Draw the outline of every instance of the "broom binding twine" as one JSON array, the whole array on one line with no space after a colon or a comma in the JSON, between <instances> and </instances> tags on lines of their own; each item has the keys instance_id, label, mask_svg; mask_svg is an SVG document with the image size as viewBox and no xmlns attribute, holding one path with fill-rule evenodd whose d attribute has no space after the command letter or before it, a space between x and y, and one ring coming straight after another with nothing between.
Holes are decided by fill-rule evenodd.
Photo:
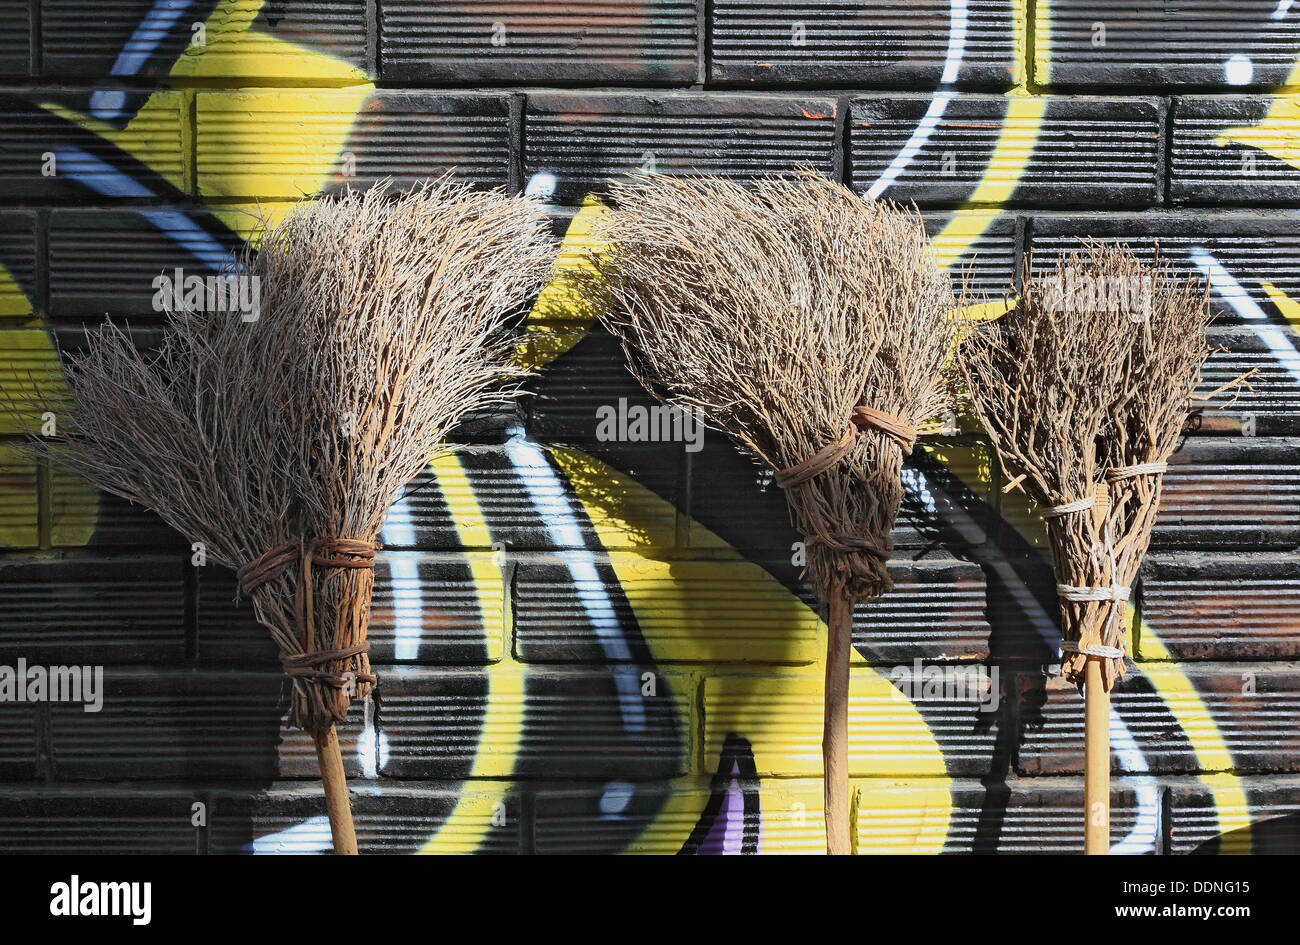
<instances>
[{"instance_id":1,"label":"broom binding twine","mask_svg":"<svg viewBox=\"0 0 1300 945\"><path fill-rule=\"evenodd\" d=\"M1168 467L1166 462L1150 462L1128 466L1114 467L1107 470L1105 478L1108 483L1113 483L1127 478L1131 478L1141 475L1155 475L1167 472Z\"/></svg>"},{"instance_id":2,"label":"broom binding twine","mask_svg":"<svg viewBox=\"0 0 1300 945\"><path fill-rule=\"evenodd\" d=\"M876 430L894 442L905 455L910 454L917 437L917 430L892 414L859 404L853 409L848 426L840 437L803 461L774 472L774 481L783 490L798 490L798 500L812 529L812 534L804 536L805 547L822 545L847 559L850 574L864 579L878 579L878 573L891 554L893 546L888 537L865 536L832 529L820 512L809 485L812 480L830 470L849 453L868 430ZM874 559L874 563L855 559L864 556Z\"/></svg>"},{"instance_id":3,"label":"broom binding twine","mask_svg":"<svg viewBox=\"0 0 1300 945\"><path fill-rule=\"evenodd\" d=\"M1158 461L1118 467L1109 467L1103 477L1108 484L1143 475L1155 475L1164 474L1168 469L1167 463ZM1069 514L1092 509L1095 503L1095 495L1089 495L1077 500L1048 508L1043 513L1045 519L1054 519Z\"/></svg>"},{"instance_id":4,"label":"broom binding twine","mask_svg":"<svg viewBox=\"0 0 1300 945\"><path fill-rule=\"evenodd\" d=\"M316 735L343 719L352 699L350 689L363 696L364 689L355 688L375 684L378 678L370 673L368 660L369 642L363 639L346 646L321 649L316 646L313 579L312 570L315 566L346 570L372 570L379 543L363 539L326 537L309 542L288 542L272 548L236 571L240 593L248 596L278 577L298 575L294 595L295 637L301 649L290 653L281 648L280 662L293 683L297 697L291 709L289 722ZM365 610L369 605L369 586L365 590ZM346 668L349 661L355 661L355 668ZM357 629L364 636L363 624ZM338 668L326 669L332 663Z\"/></svg>"},{"instance_id":5,"label":"broom binding twine","mask_svg":"<svg viewBox=\"0 0 1300 945\"><path fill-rule=\"evenodd\" d=\"M1111 602L1112 606L1108 608L1101 634L1109 635L1119 615L1121 605L1130 598L1130 588L1115 584L1089 587L1057 583L1056 592L1063 599L1078 603ZM1125 658L1124 648L1101 643L1087 643L1063 639L1060 644L1061 652L1119 661ZM1105 474L1106 483L1112 483L1142 475L1158 475L1167 471L1167 464L1162 461L1109 468ZM1086 497L1046 509L1043 514L1046 521L1093 509L1096 501L1095 493ZM1105 545L1114 569L1114 557L1108 536Z\"/></svg>"},{"instance_id":6,"label":"broom binding twine","mask_svg":"<svg viewBox=\"0 0 1300 945\"><path fill-rule=\"evenodd\" d=\"M1110 659L1123 659L1125 654L1123 649L1101 644L1094 644L1085 646L1075 642L1062 640L1060 646L1061 652L1076 653Z\"/></svg>"}]
</instances>

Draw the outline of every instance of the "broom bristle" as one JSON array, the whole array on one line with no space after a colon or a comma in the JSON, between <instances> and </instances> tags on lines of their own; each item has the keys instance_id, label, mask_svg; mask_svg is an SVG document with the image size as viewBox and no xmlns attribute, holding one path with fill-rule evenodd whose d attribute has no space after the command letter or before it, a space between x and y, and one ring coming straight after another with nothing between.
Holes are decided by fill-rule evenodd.
<instances>
[{"instance_id":1,"label":"broom bristle","mask_svg":"<svg viewBox=\"0 0 1300 945\"><path fill-rule=\"evenodd\" d=\"M1087 242L1083 253L1061 254L1050 272L1030 280L1013 308L1001 320L971 333L963 342L961 363L974 406L1005 466L1024 475L1023 490L1046 511L1048 540L1059 585L1100 592L1120 588L1109 599L1081 600L1086 594L1062 590L1063 670L1070 681L1081 682L1088 649L1097 655L1124 647L1123 604L1150 540L1161 489L1161 468L1175 449L1209 350L1204 332L1209 321L1206 284L1196 277L1180 278L1166 264L1144 265L1126 246ZM1124 672L1123 658L1103 654L1106 689ZM1105 501L1104 519L1085 503ZM1086 506L1064 513L1051 511L1073 503Z\"/></svg>"},{"instance_id":2,"label":"broom bristle","mask_svg":"<svg viewBox=\"0 0 1300 945\"><path fill-rule=\"evenodd\" d=\"M934 261L917 215L865 199L808 171L792 178L762 178L749 189L722 178L647 176L619 181L611 193L617 207L598 228L585 293L626 352L633 372L652 394L675 406L692 410L776 471L795 467L846 435L856 406L872 406L915 428L944 402L940 369L951 342L952 289ZM796 523L810 542L807 568L824 594L840 589L854 599L875 598L890 587L885 554L843 553L817 537L827 530L840 536L866 536L884 551L901 499L901 449L890 437L874 429L858 435L842 460L811 480L802 498L789 494Z\"/></svg>"},{"instance_id":3,"label":"broom bristle","mask_svg":"<svg viewBox=\"0 0 1300 945\"><path fill-rule=\"evenodd\" d=\"M523 372L513 364L508 320L542 284L554 256L542 208L534 201L471 189L446 177L396 195L386 185L297 205L243 252L230 274L260 280L260 316L250 323L240 312L170 311L158 353L142 355L123 331L110 323L91 333L86 352L65 365L66 394L40 398L59 418L63 439L31 438L31 451L79 474L101 489L152 509L220 564L240 570L278 546L312 550L314 542L342 538L372 545L398 492L444 448L447 433L468 413L513 399ZM327 543L315 545L319 558L348 561L349 567L316 566L306 594L316 638L303 640L301 568L282 568L250 592L259 618L271 630L285 659L316 650L342 650L364 642L372 575L353 545L340 550ZM296 676L291 723L314 730L343 716L349 699ZM347 669L368 678L365 652L308 668L334 677Z\"/></svg>"}]
</instances>

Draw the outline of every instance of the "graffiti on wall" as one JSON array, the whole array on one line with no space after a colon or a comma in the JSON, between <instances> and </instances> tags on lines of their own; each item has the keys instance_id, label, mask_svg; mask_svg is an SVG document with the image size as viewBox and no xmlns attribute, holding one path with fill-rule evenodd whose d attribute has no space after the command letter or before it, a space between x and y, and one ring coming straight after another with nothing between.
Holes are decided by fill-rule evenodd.
<instances>
[{"instance_id":1,"label":"graffiti on wall","mask_svg":"<svg viewBox=\"0 0 1300 945\"><path fill-rule=\"evenodd\" d=\"M619 172L709 170L746 176L799 163L846 174L867 196L921 201L939 258L951 272L997 295L1017 277L1021 250L1066 248L1082 224L1205 274L1226 328L1264 378L1246 404L1203 418L1204 434L1269 433L1269 403L1300 390L1300 256L1251 249L1249 223L1188 224L1178 212L1228 192L1283 205L1300 195L1300 9L1255 2L1188 57L1186 82L1242 94L1118 97L1111 79L1140 86L1183 64L1143 66L1134 27L1117 22L1097 45L1106 3L1038 2L1031 20L1024 0L930 0L892 5L924 16L918 49L887 35L874 16L828 4L824 22L757 15L746 54L734 2L714 3L714 93L659 88L696 78L693 3L611 2L609 14L555 14L534 3L499 3L502 19L481 23L472 3L381 2L377 44L388 75L415 81L544 82L557 55L597 74L607 67L652 91L503 93L377 88L354 26L365 4L164 0L117 4L91 42L71 35L85 3L43 3L44 65L86 80L87 89L0 93L5 188L25 198L0 213L0 305L9 384L57 358L55 338L107 310L149 330L149 273L176 266L217 272L260 218L282 213L294 197L453 168L481 184L515 186L550 203L564 245L554 278L531 309L522 357L541 372L527 419L437 464L392 510L384 531L388 591L375 609L395 682L350 741L360 774L434 777L459 784L408 847L421 851L493 849L497 811L513 810L519 785L562 782L536 798L537 847L696 853L808 850L820 847L820 653L826 627L789 554L792 535L782 501L759 472L709 436L699 454L599 440L592 417L600 403L648 403L568 285L602 204L602 181ZM1010 772L1077 774L1062 744L1081 737L1072 695L1033 667L1054 663L1059 637L1037 510L1004 482L973 428L964 425L923 442L907 469L897 592L859 613L850 723L859 851L912 852L996 848L1022 805L1050 818L1053 786L1026 801ZM1114 852L1150 853L1158 847L1164 773L1191 772L1206 835L1226 851L1260 844L1236 730L1257 710L1196 669L1177 634L1167 640L1156 596L1128 618L1140 672L1111 706L1111 740L1119 781ZM38 473L2 456L0 542L15 549L85 546L105 527L102 499L62 478L46 484L51 508L38 512ZM993 713L968 700L900 693L898 667L913 662L1008 665ZM251 827L254 851L328 848L324 817ZM406 671L439 659L439 634L456 618L482 633L449 662L480 667L442 683ZM1285 483L1261 467L1239 518L1286 530ZM927 92L843 96L810 89L898 66ZM469 747L422 769L419 743L443 737L438 711L470 719ZM482 54L458 60L446 32L480 30ZM34 265L34 212L40 207L49 271ZM1224 484L1189 475L1183 498ZM1285 242L1293 213L1263 221ZM600 666L574 683L554 666ZM1206 384L1237 374L1231 352ZM440 550L436 580L416 548ZM1088 93L1080 98L1041 91L1049 82ZM832 142L847 137L849 156L836 168ZM446 611L448 586L472 588ZM502 652L508 622L516 660ZM969 314L995 318L995 301ZM580 36L561 53L554 37Z\"/></svg>"}]
</instances>

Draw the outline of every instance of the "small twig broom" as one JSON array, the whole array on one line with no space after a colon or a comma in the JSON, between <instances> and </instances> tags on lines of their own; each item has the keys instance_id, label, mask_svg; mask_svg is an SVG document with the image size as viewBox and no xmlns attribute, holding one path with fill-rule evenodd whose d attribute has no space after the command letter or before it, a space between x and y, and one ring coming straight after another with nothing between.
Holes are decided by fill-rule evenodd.
<instances>
[{"instance_id":1,"label":"small twig broom","mask_svg":"<svg viewBox=\"0 0 1300 945\"><path fill-rule=\"evenodd\" d=\"M397 196L385 186L297 205L280 224L264 229L256 251L247 246L229 275L260 288L258 311L169 311L161 349L147 356L112 322L90 333L86 352L65 365L66 395L37 397L59 419L61 439L31 438L30 452L70 469L101 489L153 510L220 564L234 570L260 621L271 632L292 685L289 723L310 733L316 742L335 853L358 852L335 726L374 683L366 642L377 540L386 512L402 488L447 446L444 438L464 415L516 397L521 371L514 366L508 321L542 284L553 257L543 211L536 203L496 192L478 193L444 178Z\"/></svg>"},{"instance_id":2,"label":"small twig broom","mask_svg":"<svg viewBox=\"0 0 1300 945\"><path fill-rule=\"evenodd\" d=\"M677 179L655 175L618 182L611 191L616 207L596 234L585 292L626 351L632 371L647 390L666 403L695 412L773 470L805 541L808 574L830 607L823 746L827 843L830 854L850 853L847 715L853 605L889 591L890 533L902 499L901 457L912 449L919 424L938 413L946 394L941 366L951 352L953 292L930 252L921 222L914 214L862 199L846 188L807 172L794 177L759 180L751 190L717 177Z\"/></svg>"},{"instance_id":3,"label":"small twig broom","mask_svg":"<svg viewBox=\"0 0 1300 945\"><path fill-rule=\"evenodd\" d=\"M1125 247L1088 243L1083 254L1061 255L1049 275L1029 281L1019 300L1001 320L973 333L963 344L961 361L973 404L1005 466L1021 474L1016 481L1043 510L1061 605L1063 672L1085 694L1085 853L1102 854L1109 850L1109 694L1117 678L1124 676L1125 606L1150 540L1160 498L1163 473L1192 407L1193 395L1209 352L1207 286L1195 277L1180 278L1163 264L1145 265Z\"/></svg>"}]
</instances>

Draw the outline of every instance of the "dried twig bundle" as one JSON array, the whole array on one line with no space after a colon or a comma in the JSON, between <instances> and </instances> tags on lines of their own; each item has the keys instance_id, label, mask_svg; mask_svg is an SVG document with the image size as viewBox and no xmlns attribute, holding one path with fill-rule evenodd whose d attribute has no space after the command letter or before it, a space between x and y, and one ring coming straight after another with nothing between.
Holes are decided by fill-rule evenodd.
<instances>
[{"instance_id":1,"label":"dried twig bundle","mask_svg":"<svg viewBox=\"0 0 1300 945\"><path fill-rule=\"evenodd\" d=\"M618 208L600 228L592 264L599 276L585 287L608 329L622 341L632 369L647 390L669 404L692 410L772 468L790 495L795 523L807 538L809 571L817 587L856 599L873 599L888 590L889 534L901 500L900 457L913 446L918 425L939 411L946 393L941 367L951 340L952 289L934 262L918 217L885 204L869 202L813 173L760 181L750 190L724 179L649 176L618 181L611 193Z\"/></svg>"},{"instance_id":2,"label":"dried twig bundle","mask_svg":"<svg viewBox=\"0 0 1300 945\"><path fill-rule=\"evenodd\" d=\"M1042 506L1061 604L1063 672L1086 692L1085 765L1086 852L1103 853L1108 850L1109 691L1125 670L1123 608L1148 546L1159 503L1163 474L1191 409L1193 395L1209 352L1207 286L1197 277L1180 278L1164 264L1145 265L1125 247L1088 242L1084 253L1059 256L1053 273L1029 282L1015 306L999 321L975 332L964 342L962 364L974 406L1005 466L1018 473L1026 493Z\"/></svg>"},{"instance_id":3,"label":"dried twig bundle","mask_svg":"<svg viewBox=\"0 0 1300 945\"><path fill-rule=\"evenodd\" d=\"M236 570L259 620L271 631L293 685L289 722L312 733L321 747L356 695L364 695L372 683L365 641L377 537L387 510L403 487L445 446L445 436L466 413L514 398L522 372L513 364L508 319L543 282L553 257L543 211L537 203L496 192L478 193L444 178L396 196L384 186L297 206L238 259L231 276L260 284L258 318L243 311L169 311L162 348L143 356L121 329L109 322L90 335L87 352L66 364L66 396L43 398L60 419L61 440L32 439L32 451L83 476L97 487L152 509L217 562Z\"/></svg>"},{"instance_id":4,"label":"dried twig bundle","mask_svg":"<svg viewBox=\"0 0 1300 945\"><path fill-rule=\"evenodd\" d=\"M1049 542L1061 592L1066 674L1077 683L1090 648L1122 649L1124 628L1119 615L1149 542L1164 470L1192 406L1192 395L1209 352L1205 331L1209 318L1204 282L1194 277L1180 278L1163 264L1145 265L1125 247L1090 242L1084 254L1061 255L1052 274L1029 282L1018 302L1004 318L972 334L964 343L962 362L973 402L1005 465L1023 475L1024 491L1044 508ZM1106 689L1125 671L1121 653L1104 656Z\"/></svg>"},{"instance_id":5,"label":"dried twig bundle","mask_svg":"<svg viewBox=\"0 0 1300 945\"><path fill-rule=\"evenodd\" d=\"M878 598L891 587L886 565L892 548L889 536L902 500L901 463L914 444L918 426L938 412L948 392L942 367L951 349L953 294L933 257L919 217L887 204L865 201L842 186L805 171L796 177L759 180L750 190L719 177L677 179L655 175L618 182L611 193L617 206L600 229L585 290L606 327L621 340L633 371L647 390L668 404L693 411L773 469L805 541L809 575L831 606L831 636L828 644L825 755L828 846L832 852L847 852L847 690L853 601Z\"/></svg>"},{"instance_id":6,"label":"dried twig bundle","mask_svg":"<svg viewBox=\"0 0 1300 945\"><path fill-rule=\"evenodd\" d=\"M1115 560L1114 585L1129 589L1135 582L1150 542L1161 497L1164 473L1193 407L1194 392L1200 383L1204 364L1212 352L1205 332L1212 318L1208 304L1209 285L1198 277L1180 278L1166 267L1143 268L1133 256L1113 247L1093 246L1093 265L1117 279L1147 281L1152 305L1137 326L1128 325L1124 384L1101 447L1108 498L1106 532L1113 544ZM1068 680L1081 681L1090 638L1081 638L1079 648L1066 652L1062 666ZM1123 660L1110 657L1102 669L1107 689L1124 671ZM1100 645L1123 649L1123 627L1101 635Z\"/></svg>"}]
</instances>

